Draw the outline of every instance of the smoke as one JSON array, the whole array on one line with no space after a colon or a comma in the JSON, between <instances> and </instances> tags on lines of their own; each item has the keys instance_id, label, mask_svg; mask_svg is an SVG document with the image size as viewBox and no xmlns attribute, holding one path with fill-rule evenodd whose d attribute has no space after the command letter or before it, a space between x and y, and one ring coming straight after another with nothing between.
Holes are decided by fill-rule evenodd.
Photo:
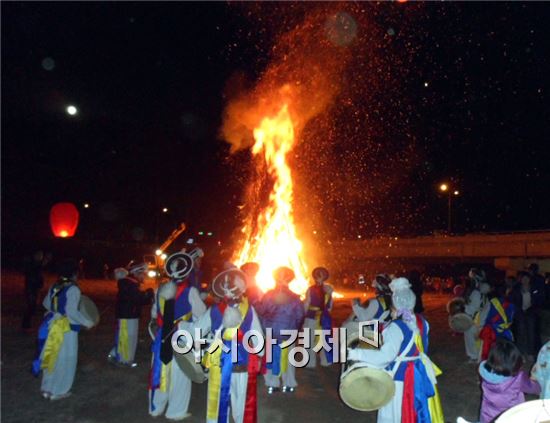
<instances>
[{"instance_id":1,"label":"smoke","mask_svg":"<svg viewBox=\"0 0 550 423\"><path fill-rule=\"evenodd\" d=\"M287 104L294 124L297 138L309 121L329 108L339 91L343 71L351 55L349 45L353 43L357 30L357 25L348 13L332 13L323 8L307 14L303 21L287 32L279 36L271 50L271 58L270 63L258 79L256 85L249 90L242 91L230 100L225 109L221 131L222 138L230 143L232 152L251 147L254 141L252 132L264 117L274 115L279 111L283 104Z\"/></svg>"}]
</instances>

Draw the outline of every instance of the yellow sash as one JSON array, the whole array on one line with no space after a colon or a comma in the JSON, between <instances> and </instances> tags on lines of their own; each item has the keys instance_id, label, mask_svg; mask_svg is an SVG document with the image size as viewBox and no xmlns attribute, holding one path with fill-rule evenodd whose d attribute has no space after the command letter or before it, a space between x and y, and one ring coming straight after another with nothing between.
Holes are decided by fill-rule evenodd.
<instances>
[{"instance_id":1,"label":"yellow sash","mask_svg":"<svg viewBox=\"0 0 550 423\"><path fill-rule=\"evenodd\" d=\"M64 339L64 333L71 331L69 319L65 316L51 320L46 342L44 346L42 359L41 368L47 370L50 374L54 370L58 355Z\"/></svg>"},{"instance_id":2,"label":"yellow sash","mask_svg":"<svg viewBox=\"0 0 550 423\"><path fill-rule=\"evenodd\" d=\"M129 339L128 334L127 319L119 319L119 327L118 340L117 351L123 362L127 362L129 359Z\"/></svg>"}]
</instances>

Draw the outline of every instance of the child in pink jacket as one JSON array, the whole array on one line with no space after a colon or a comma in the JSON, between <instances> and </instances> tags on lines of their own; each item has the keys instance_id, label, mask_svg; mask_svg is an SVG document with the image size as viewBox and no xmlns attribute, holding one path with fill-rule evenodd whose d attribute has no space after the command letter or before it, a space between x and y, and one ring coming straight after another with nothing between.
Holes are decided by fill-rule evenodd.
<instances>
[{"instance_id":1,"label":"child in pink jacket","mask_svg":"<svg viewBox=\"0 0 550 423\"><path fill-rule=\"evenodd\" d=\"M480 363L479 372L481 377L482 397L480 416L480 423L490 423L503 412L525 401L524 393L540 394L540 386L538 382L530 379L527 373L522 370L523 360L521 353L514 343L505 339L499 338L492 347L487 360Z\"/></svg>"}]
</instances>

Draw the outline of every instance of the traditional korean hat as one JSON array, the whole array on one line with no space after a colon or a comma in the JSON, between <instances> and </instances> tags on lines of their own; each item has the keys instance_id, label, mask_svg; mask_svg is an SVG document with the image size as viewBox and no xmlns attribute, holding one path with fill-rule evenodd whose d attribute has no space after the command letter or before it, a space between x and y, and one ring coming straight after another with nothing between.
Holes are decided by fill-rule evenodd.
<instances>
[{"instance_id":1,"label":"traditional korean hat","mask_svg":"<svg viewBox=\"0 0 550 423\"><path fill-rule=\"evenodd\" d=\"M329 279L329 273L327 269L323 267L317 267L312 271L312 275L313 279L317 281L320 278L323 282Z\"/></svg>"},{"instance_id":2,"label":"traditional korean hat","mask_svg":"<svg viewBox=\"0 0 550 423\"><path fill-rule=\"evenodd\" d=\"M295 278L295 274L293 270L288 267L284 266L281 266L274 270L273 275L273 277L277 283L289 284Z\"/></svg>"},{"instance_id":3,"label":"traditional korean hat","mask_svg":"<svg viewBox=\"0 0 550 423\"><path fill-rule=\"evenodd\" d=\"M212 290L213 294L220 298L228 300L234 300L239 298L246 292L247 282L247 277L244 272L237 268L231 268L220 273L215 277L212 283Z\"/></svg>"},{"instance_id":4,"label":"traditional korean hat","mask_svg":"<svg viewBox=\"0 0 550 423\"><path fill-rule=\"evenodd\" d=\"M130 274L137 274L146 272L148 268L148 264L144 262L140 261L136 261L132 260L128 264L126 268Z\"/></svg>"},{"instance_id":5,"label":"traditional korean hat","mask_svg":"<svg viewBox=\"0 0 550 423\"><path fill-rule=\"evenodd\" d=\"M178 252L168 257L165 263L165 271L168 276L174 279L183 279L187 277L193 268L193 258L189 254L182 252Z\"/></svg>"},{"instance_id":6,"label":"traditional korean hat","mask_svg":"<svg viewBox=\"0 0 550 423\"><path fill-rule=\"evenodd\" d=\"M116 280L119 280L125 278L129 273L127 269L125 268L119 267L121 268L116 268L114 271L114 276Z\"/></svg>"},{"instance_id":7,"label":"traditional korean hat","mask_svg":"<svg viewBox=\"0 0 550 423\"><path fill-rule=\"evenodd\" d=\"M392 302L394 306L397 310L414 310L415 305L416 301L416 297L414 293L411 288L410 282L405 278L397 278L393 279L389 286L392 292Z\"/></svg>"}]
</instances>

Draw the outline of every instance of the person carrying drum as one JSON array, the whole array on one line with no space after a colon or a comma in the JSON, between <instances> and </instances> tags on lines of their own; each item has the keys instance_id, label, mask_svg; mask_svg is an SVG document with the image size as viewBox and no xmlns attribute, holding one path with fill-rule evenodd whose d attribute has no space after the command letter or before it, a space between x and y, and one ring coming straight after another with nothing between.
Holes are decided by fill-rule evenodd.
<instances>
[{"instance_id":1,"label":"person carrying drum","mask_svg":"<svg viewBox=\"0 0 550 423\"><path fill-rule=\"evenodd\" d=\"M196 287L192 287L187 279L193 267L193 258L188 254L180 252L172 255L166 260L165 270L171 281L161 285L155 294L155 299L151 311L152 322L150 324L154 336L152 348L152 361L149 384L149 415L154 416L165 414L167 419L180 420L190 416L188 410L191 394L192 383L190 378L182 371L176 362L171 341L173 333L178 330L185 330L194 335L192 320L196 320L206 312L206 308Z\"/></svg>"},{"instance_id":2,"label":"person carrying drum","mask_svg":"<svg viewBox=\"0 0 550 423\"><path fill-rule=\"evenodd\" d=\"M466 304L465 307L465 313L472 318L474 323L469 329L464 332L465 350L471 362L479 362L480 346L478 340L478 335L480 328L480 312L486 304L486 296L489 292L490 288L486 281L486 275L484 271L473 267L469 272L470 285L465 295Z\"/></svg>"},{"instance_id":3,"label":"person carrying drum","mask_svg":"<svg viewBox=\"0 0 550 423\"><path fill-rule=\"evenodd\" d=\"M280 389L284 393L288 392L293 393L297 386L295 375L295 367L288 361L288 354L292 345L285 345L285 348L280 347L288 338L280 334L281 330L294 330L298 332L302 325L305 314L301 298L287 287L295 277L293 270L287 267L279 267L272 273L277 286L265 294L261 302L256 306L264 327L272 329L272 336L277 342L272 348L272 363L266 363L267 371L265 375L265 383L268 388L268 395Z\"/></svg>"},{"instance_id":4,"label":"person carrying drum","mask_svg":"<svg viewBox=\"0 0 550 423\"><path fill-rule=\"evenodd\" d=\"M153 290L141 291L139 287L144 281L147 269L147 264L131 262L127 269L121 268L115 269L114 273L118 286L118 291L115 311L115 315L117 320L117 328L115 340L115 344L108 356L108 360L113 363L131 367L132 368L137 367L137 363L134 362L138 339L139 321L142 306L151 303L154 295Z\"/></svg>"},{"instance_id":5,"label":"person carrying drum","mask_svg":"<svg viewBox=\"0 0 550 423\"><path fill-rule=\"evenodd\" d=\"M70 390L74 380L76 370L78 353L78 333L81 326L88 328L94 327L94 322L79 311L79 305L82 293L77 285L78 264L72 260L65 260L59 264L58 270L59 278L49 290L43 301L43 305L47 312L38 333L38 354L32 365L33 374L37 376L42 372L41 392L43 397L52 401L62 399L71 395Z\"/></svg>"},{"instance_id":6,"label":"person carrying drum","mask_svg":"<svg viewBox=\"0 0 550 423\"><path fill-rule=\"evenodd\" d=\"M436 376L442 372L432 363L427 354L429 331L429 324L421 314L414 314L414 308L416 299L408 280L404 278L396 278L389 284L392 292L392 310L393 320L384 330L383 343L380 349L348 349L348 359L362 361L373 367L384 369L390 373L395 383L395 393L392 399L378 410L377 423L411 422L420 421L424 422L443 423L444 419L436 384Z\"/></svg>"},{"instance_id":7,"label":"person carrying drum","mask_svg":"<svg viewBox=\"0 0 550 423\"><path fill-rule=\"evenodd\" d=\"M316 267L311 274L316 284L308 288L304 302L304 308L306 313L306 317L304 323L304 329L308 328L310 339L308 353L309 357L309 361L306 368L315 368L317 361L316 352L312 349L320 340L315 335L315 331L319 329L328 330L332 330L332 324L331 313L333 303L332 298L333 287L326 282L329 277L329 273L327 269L323 267ZM332 365L332 351L320 351L321 366L326 367Z\"/></svg>"},{"instance_id":8,"label":"person carrying drum","mask_svg":"<svg viewBox=\"0 0 550 423\"><path fill-rule=\"evenodd\" d=\"M361 305L358 299L354 299L352 303L352 308L356 318L360 322L376 320L383 322L388 322L391 318L391 291L389 287L390 281L391 283L389 276L385 274L378 274L372 282L372 287L375 288L376 296L375 298L369 300L365 305Z\"/></svg>"},{"instance_id":9,"label":"person carrying drum","mask_svg":"<svg viewBox=\"0 0 550 423\"><path fill-rule=\"evenodd\" d=\"M498 338L504 338L513 342L514 339L511 328L515 312L515 307L505 295L506 286L503 284L496 287L488 296L491 298L480 313L481 330L479 334L479 338L482 342L481 347L481 361L487 360L491 347Z\"/></svg>"},{"instance_id":10,"label":"person carrying drum","mask_svg":"<svg viewBox=\"0 0 550 423\"><path fill-rule=\"evenodd\" d=\"M264 349L255 353L250 352L250 348L245 348L245 340L250 347L256 348L262 345L258 337L264 336L260 322L254 307L250 305L245 294L247 286L247 275L235 267L226 270L217 275L212 282L212 294L220 300L205 313L197 324L202 336L214 333L214 343L210 345L209 350L203 357L203 365L209 370L206 419L208 423L228 422L230 410L235 423L257 421L257 376L260 370Z\"/></svg>"}]
</instances>

